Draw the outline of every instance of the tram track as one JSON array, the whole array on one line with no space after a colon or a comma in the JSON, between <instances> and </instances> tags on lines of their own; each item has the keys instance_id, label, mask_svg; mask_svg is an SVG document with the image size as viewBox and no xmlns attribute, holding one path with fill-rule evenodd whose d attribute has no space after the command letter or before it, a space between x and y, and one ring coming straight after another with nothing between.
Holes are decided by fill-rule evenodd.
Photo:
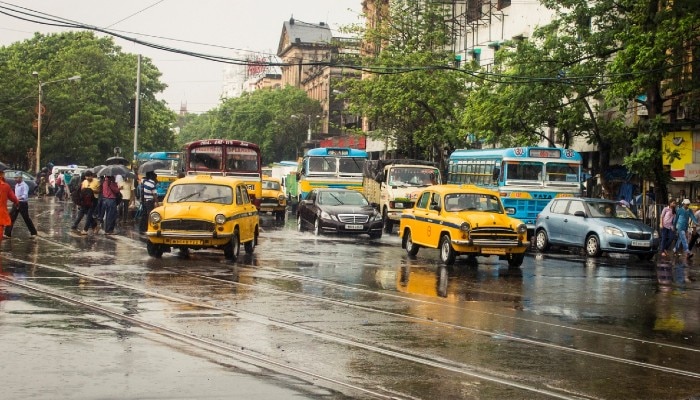
<instances>
[{"instance_id":1,"label":"tram track","mask_svg":"<svg viewBox=\"0 0 700 400\"><path fill-rule=\"evenodd\" d=\"M111 280L50 265L34 264L35 268L42 268L71 275L82 280L84 286L87 279L107 285L137 292L141 295L157 298L170 302L208 309L224 313L231 313L240 318L264 325L271 325L344 346L414 363L448 372L494 383L553 398L570 400L591 398L584 395L568 392L562 388L553 388L547 389L521 383L516 380L481 372L477 368L454 361L433 357L420 356L407 351L367 343L321 330L300 326L296 324L243 310L209 304L171 296ZM273 360L269 358L240 349L246 346L237 345L228 345L173 329L159 324L155 324L123 313L110 308L52 290L44 284L28 284L0 276L0 281L76 306L104 315L119 321L125 321L178 341L191 344L203 350L214 351L221 355L241 357L257 365L262 364L303 375L314 379L318 379L381 399L407 399L413 396L387 393L358 386ZM22 263L30 263L10 256L7 260Z\"/></svg>"},{"instance_id":2,"label":"tram track","mask_svg":"<svg viewBox=\"0 0 700 400\"><path fill-rule=\"evenodd\" d=\"M477 329L435 319L403 314L367 306L353 302L282 290L260 283L260 279L279 279L316 285L341 291L352 291L359 294L377 296L381 298L425 305L432 305L479 313L499 318L539 325L543 327L569 330L578 334L592 335L691 352L699 352L696 348L642 339L621 335L493 312L471 309L467 306L457 306L440 301L364 288L327 279L320 279L266 266L262 268L239 263L235 266L242 271L249 271L259 279L256 285L169 267L159 267L159 271L175 275L183 275L217 284L243 287L277 296L288 296L311 302L324 303L344 308L351 308L362 312L380 314L413 322L456 330L462 330L486 337L497 335L502 339L523 344L591 357L694 379L700 378L700 373L662 366L559 345L542 340L534 340L491 330ZM208 308L222 312L234 313L238 316L257 323L275 326L346 346L388 356L454 373L473 377L555 398L588 398L580 393L571 393L564 389L555 386L548 390L501 377L496 374L482 373L470 365L437 357L424 357L419 354L385 344L368 342L322 330L301 326L297 323L273 318L267 315L253 313L240 308L219 306L156 292L122 282L73 270L69 266L43 265L11 256L8 261L19 262L66 273L84 279L90 279L136 292L142 295L161 298L176 303ZM228 348L236 350L236 346L212 341L215 345L210 347L208 339L197 337L183 332L183 341L193 340L187 336L203 340L198 346L227 354ZM69 252L81 249L62 242L47 238L40 238ZM135 249L143 249L137 240L119 237L118 242ZM408 398L400 394L392 395L377 390L377 394L367 394L377 398ZM157 331L165 328L147 321L138 321L138 325ZM116 319L123 315L117 311L107 308L101 313ZM341 385L332 378L328 380L317 376L312 371L307 376ZM49 290L32 284L27 290ZM99 307L92 310L99 312L100 305L87 302L87 306ZM118 261L116 257L110 256L106 263ZM168 327L177 338L178 331ZM98 241L115 239L99 237ZM72 296L66 296L66 302L71 302ZM3 277L4 282L17 284ZM214 267L222 268L218 262ZM206 255L199 259L206 260ZM293 372L300 374L302 370Z\"/></svg>"},{"instance_id":3,"label":"tram track","mask_svg":"<svg viewBox=\"0 0 700 400\"><path fill-rule=\"evenodd\" d=\"M230 313L257 323L272 325L346 346L388 356L423 365L473 377L555 398L586 398L578 394L570 394L560 388L546 390L489 374L478 372L472 366L436 357L427 357L409 352L404 349L394 349L384 344L378 345L307 327L301 327L295 323L231 307L224 307L163 294L120 282L83 273L56 266L40 265L37 266L72 275L81 279L88 279L140 293L142 295L160 298L169 301ZM293 293L258 285L252 285L180 270L166 269L171 274L184 274L194 278L221 284L243 286L278 295L292 296L309 301L330 303L343 307L350 307L366 312L378 313L422 323L469 331L484 336L493 336L496 332L470 328L434 320L385 311L355 304L351 302L322 298L305 294ZM133 317L124 318L119 312L57 293L51 293L52 297L64 301L84 306L113 318L122 319L156 331L164 330L175 339L181 336L182 340L193 341L204 347L212 346L219 351L235 350L235 346L229 346L153 324ZM636 366L697 379L700 375L692 372L634 361L523 338L505 335L505 339L529 345L554 349ZM291 274L288 272L266 268L256 270L263 274L272 274L282 278L309 282L326 286L332 286L345 290L355 290L407 301L428 302L427 300L409 298L388 293L381 293L348 285ZM2 277L3 281L23 287L29 290L48 293L44 288L23 284ZM303 373L308 376L337 384L342 384L332 379L326 379L313 373L291 368L296 373ZM392 398L391 395L367 390L377 398ZM260 359L272 365L288 366L270 360ZM251 356L246 352L232 351L237 356ZM13 261L24 263L30 262L15 258L9 258ZM354 391L359 388L349 385ZM634 338L621 337L630 340Z\"/></svg>"}]
</instances>

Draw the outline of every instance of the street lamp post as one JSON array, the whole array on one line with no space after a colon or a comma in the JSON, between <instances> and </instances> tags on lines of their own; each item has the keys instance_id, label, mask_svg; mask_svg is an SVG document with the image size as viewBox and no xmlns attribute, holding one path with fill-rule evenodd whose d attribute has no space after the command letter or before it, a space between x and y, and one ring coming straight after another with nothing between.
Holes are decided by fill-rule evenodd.
<instances>
[{"instance_id":1,"label":"street lamp post","mask_svg":"<svg viewBox=\"0 0 700 400\"><path fill-rule=\"evenodd\" d=\"M308 122L307 138L307 142L310 142L312 139L312 119L315 117L312 115L302 115L307 118ZM291 115L292 118L300 118L303 116L295 115ZM315 118L320 118L320 115L316 115Z\"/></svg>"},{"instance_id":2,"label":"street lamp post","mask_svg":"<svg viewBox=\"0 0 700 400\"><path fill-rule=\"evenodd\" d=\"M36 171L38 174L41 170L41 135L43 107L42 102L43 86L50 83L54 83L64 81L78 81L82 78L78 75L67 78L44 82L40 81L39 72L35 71L31 74L38 79L38 87L37 128L36 162Z\"/></svg>"}]
</instances>

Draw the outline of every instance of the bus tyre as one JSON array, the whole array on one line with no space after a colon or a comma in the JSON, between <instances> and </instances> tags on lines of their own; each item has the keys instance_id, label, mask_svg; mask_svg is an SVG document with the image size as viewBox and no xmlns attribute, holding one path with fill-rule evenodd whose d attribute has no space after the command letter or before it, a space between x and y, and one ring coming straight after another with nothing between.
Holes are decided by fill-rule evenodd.
<instances>
[{"instance_id":1,"label":"bus tyre","mask_svg":"<svg viewBox=\"0 0 700 400\"><path fill-rule=\"evenodd\" d=\"M590 234L586 239L585 246L586 255L590 257L598 257L601 253L600 246L600 242L598 236L594 234Z\"/></svg>"},{"instance_id":2,"label":"bus tyre","mask_svg":"<svg viewBox=\"0 0 700 400\"><path fill-rule=\"evenodd\" d=\"M258 234L257 227L254 236L254 237L251 241L245 242L244 247L246 254L253 254L255 248L257 244Z\"/></svg>"},{"instance_id":3,"label":"bus tyre","mask_svg":"<svg viewBox=\"0 0 700 400\"><path fill-rule=\"evenodd\" d=\"M440 240L440 257L445 265L453 265L455 261L456 257L456 253L451 244L451 240L448 234L443 234Z\"/></svg>"},{"instance_id":4,"label":"bus tyre","mask_svg":"<svg viewBox=\"0 0 700 400\"><path fill-rule=\"evenodd\" d=\"M516 268L521 266L524 260L524 253L512 253L508 254L507 259L509 267Z\"/></svg>"},{"instance_id":5,"label":"bus tyre","mask_svg":"<svg viewBox=\"0 0 700 400\"><path fill-rule=\"evenodd\" d=\"M413 242L411 232L410 230L407 230L404 237L404 246L408 255L410 256L414 256L418 253L419 247Z\"/></svg>"},{"instance_id":6,"label":"bus tyre","mask_svg":"<svg viewBox=\"0 0 700 400\"><path fill-rule=\"evenodd\" d=\"M232 261L236 261L239 254L240 248L240 240L238 235L238 231L235 231L230 240L224 247L224 255L226 259Z\"/></svg>"},{"instance_id":7,"label":"bus tyre","mask_svg":"<svg viewBox=\"0 0 700 400\"><path fill-rule=\"evenodd\" d=\"M382 218L384 226L384 232L387 233L391 234L393 230L393 226L394 224L392 220L388 217L387 209L385 208L383 209Z\"/></svg>"},{"instance_id":8,"label":"bus tyre","mask_svg":"<svg viewBox=\"0 0 700 400\"><path fill-rule=\"evenodd\" d=\"M544 229L541 229L536 233L535 238L535 247L536 247L538 251L545 251L549 249L548 235Z\"/></svg>"}]
</instances>

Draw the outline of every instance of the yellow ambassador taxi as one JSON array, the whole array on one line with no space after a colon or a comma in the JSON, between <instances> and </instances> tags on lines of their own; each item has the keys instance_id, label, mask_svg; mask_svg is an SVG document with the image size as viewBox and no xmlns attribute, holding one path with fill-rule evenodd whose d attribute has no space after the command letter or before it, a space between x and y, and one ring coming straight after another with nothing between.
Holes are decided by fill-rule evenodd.
<instances>
[{"instance_id":1,"label":"yellow ambassador taxi","mask_svg":"<svg viewBox=\"0 0 700 400\"><path fill-rule=\"evenodd\" d=\"M193 175L173 181L164 198L162 205L154 209L149 215L147 235L147 250L149 255L158 258L165 252L170 252L171 248L178 248L182 255L187 255L190 249L204 249L211 248L223 250L226 259L234 260L238 257L241 242L247 254L253 253L259 235L259 214L249 196L244 182L233 178L204 175Z\"/></svg>"},{"instance_id":2,"label":"yellow ambassador taxi","mask_svg":"<svg viewBox=\"0 0 700 400\"><path fill-rule=\"evenodd\" d=\"M413 208L404 210L400 220L399 235L402 239L402 246L410 256L415 256L420 247L435 248L439 250L441 260L447 265L453 264L458 255L481 256L497 255L501 260L507 260L510 267L518 267L522 264L525 252L529 245L527 238L527 227L519 220L511 217L506 213L497 192L471 185L437 185L427 187L417 194L417 199Z\"/></svg>"},{"instance_id":3,"label":"yellow ambassador taxi","mask_svg":"<svg viewBox=\"0 0 700 400\"><path fill-rule=\"evenodd\" d=\"M287 198L282 189L282 184L281 179L267 176L263 176L262 181L262 194L260 206L260 212L269 212L275 215L276 221L284 221L286 216Z\"/></svg>"}]
</instances>

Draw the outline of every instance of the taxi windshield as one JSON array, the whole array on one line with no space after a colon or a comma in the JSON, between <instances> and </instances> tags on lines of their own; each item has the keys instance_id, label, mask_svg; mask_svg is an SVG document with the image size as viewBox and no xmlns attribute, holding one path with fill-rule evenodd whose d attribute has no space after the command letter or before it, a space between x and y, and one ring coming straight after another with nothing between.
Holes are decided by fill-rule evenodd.
<instances>
[{"instance_id":1,"label":"taxi windshield","mask_svg":"<svg viewBox=\"0 0 700 400\"><path fill-rule=\"evenodd\" d=\"M453 212L466 211L478 211L503 213L503 209L497 196L485 194L467 193L457 193L453 194L447 194L445 197L445 211Z\"/></svg>"},{"instance_id":2,"label":"taxi windshield","mask_svg":"<svg viewBox=\"0 0 700 400\"><path fill-rule=\"evenodd\" d=\"M207 202L221 204L232 204L233 192L231 187L227 186L211 184L191 183L193 184L183 184L173 185L165 202L171 203L192 202Z\"/></svg>"}]
</instances>

